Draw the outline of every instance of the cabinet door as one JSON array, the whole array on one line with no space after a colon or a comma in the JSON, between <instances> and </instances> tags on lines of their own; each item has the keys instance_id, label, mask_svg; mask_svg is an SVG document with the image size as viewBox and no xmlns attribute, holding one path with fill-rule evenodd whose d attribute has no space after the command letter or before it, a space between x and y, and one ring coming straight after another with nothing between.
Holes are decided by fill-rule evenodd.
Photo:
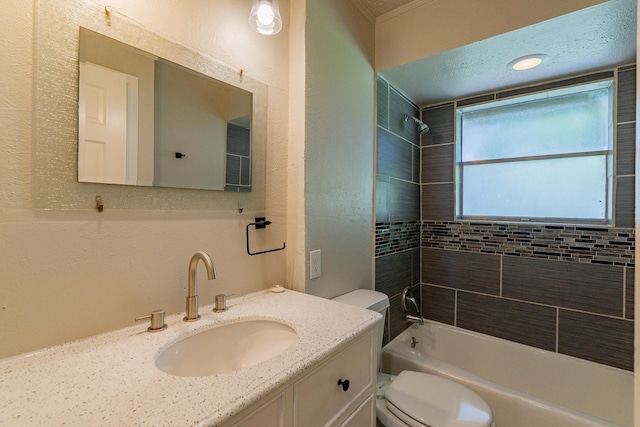
<instances>
[{"instance_id":1,"label":"cabinet door","mask_svg":"<svg viewBox=\"0 0 640 427\"><path fill-rule=\"evenodd\" d=\"M232 426L234 427L285 427L285 393L283 392L275 398L257 409L237 423Z\"/></svg>"},{"instance_id":2,"label":"cabinet door","mask_svg":"<svg viewBox=\"0 0 640 427\"><path fill-rule=\"evenodd\" d=\"M369 395L374 393L374 344L373 335L371 331L352 343L321 366L294 384L294 426L303 427L332 425L344 421L355 408ZM348 387L344 384L348 381Z\"/></svg>"},{"instance_id":3,"label":"cabinet door","mask_svg":"<svg viewBox=\"0 0 640 427\"><path fill-rule=\"evenodd\" d=\"M368 426L372 427L376 425L375 402L375 395L370 395L368 399L340 426L343 427L363 427Z\"/></svg>"}]
</instances>

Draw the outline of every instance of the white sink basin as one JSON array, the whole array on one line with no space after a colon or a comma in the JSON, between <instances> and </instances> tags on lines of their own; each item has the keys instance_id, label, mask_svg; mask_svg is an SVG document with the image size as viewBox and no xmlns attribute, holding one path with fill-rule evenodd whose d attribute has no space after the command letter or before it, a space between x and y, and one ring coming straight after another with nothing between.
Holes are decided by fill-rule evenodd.
<instances>
[{"instance_id":1,"label":"white sink basin","mask_svg":"<svg viewBox=\"0 0 640 427\"><path fill-rule=\"evenodd\" d=\"M254 365L278 355L294 343L298 338L294 329L283 323L270 320L247 320L213 327L190 336L174 343L160 353L156 361L156 366L162 371L169 374L180 376L207 376L236 371L246 367Z\"/></svg>"}]
</instances>

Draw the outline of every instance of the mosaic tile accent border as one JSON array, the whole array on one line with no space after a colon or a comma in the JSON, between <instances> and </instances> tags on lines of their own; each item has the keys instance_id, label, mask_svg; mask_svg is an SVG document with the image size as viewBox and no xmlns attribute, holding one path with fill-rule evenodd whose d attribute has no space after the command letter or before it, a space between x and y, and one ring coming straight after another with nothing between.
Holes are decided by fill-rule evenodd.
<instances>
[{"instance_id":1,"label":"mosaic tile accent border","mask_svg":"<svg viewBox=\"0 0 640 427\"><path fill-rule=\"evenodd\" d=\"M375 238L375 257L404 251L420 247L420 231L421 225L419 221L410 221L408 222L388 222L376 223Z\"/></svg>"},{"instance_id":2,"label":"mosaic tile accent border","mask_svg":"<svg viewBox=\"0 0 640 427\"><path fill-rule=\"evenodd\" d=\"M527 257L631 267L635 267L635 232L633 228L603 228L555 225L534 225L437 221L422 221L421 242L422 247ZM376 230L376 251L377 253L378 231Z\"/></svg>"}]
</instances>

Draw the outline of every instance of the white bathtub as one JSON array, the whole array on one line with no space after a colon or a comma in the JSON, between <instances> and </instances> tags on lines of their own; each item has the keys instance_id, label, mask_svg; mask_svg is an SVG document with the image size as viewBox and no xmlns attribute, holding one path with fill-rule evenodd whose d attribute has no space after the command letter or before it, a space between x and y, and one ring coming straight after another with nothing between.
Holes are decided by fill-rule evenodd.
<instances>
[{"instance_id":1,"label":"white bathtub","mask_svg":"<svg viewBox=\"0 0 640 427\"><path fill-rule=\"evenodd\" d=\"M404 370L413 370L437 374L461 382L482 396L492 409L498 427L544 427L633 426L633 374L626 371L543 350L434 322L425 321L423 326L414 324L383 348L381 360L381 372L396 374ZM413 336L418 342L412 350L410 342Z\"/></svg>"}]
</instances>

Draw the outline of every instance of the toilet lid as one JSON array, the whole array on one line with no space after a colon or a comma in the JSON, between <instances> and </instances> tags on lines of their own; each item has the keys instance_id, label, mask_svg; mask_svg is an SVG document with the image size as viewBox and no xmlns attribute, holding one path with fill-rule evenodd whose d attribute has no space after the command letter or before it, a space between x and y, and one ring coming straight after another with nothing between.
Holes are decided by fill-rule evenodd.
<instances>
[{"instance_id":1,"label":"toilet lid","mask_svg":"<svg viewBox=\"0 0 640 427\"><path fill-rule=\"evenodd\" d=\"M385 398L389 404L388 408L406 422L408 418L416 421L421 424L410 423L410 425L443 426L450 427L490 427L492 420L492 415L489 407L479 395L458 383L439 376L419 372L403 371L391 383L385 393Z\"/></svg>"}]
</instances>

